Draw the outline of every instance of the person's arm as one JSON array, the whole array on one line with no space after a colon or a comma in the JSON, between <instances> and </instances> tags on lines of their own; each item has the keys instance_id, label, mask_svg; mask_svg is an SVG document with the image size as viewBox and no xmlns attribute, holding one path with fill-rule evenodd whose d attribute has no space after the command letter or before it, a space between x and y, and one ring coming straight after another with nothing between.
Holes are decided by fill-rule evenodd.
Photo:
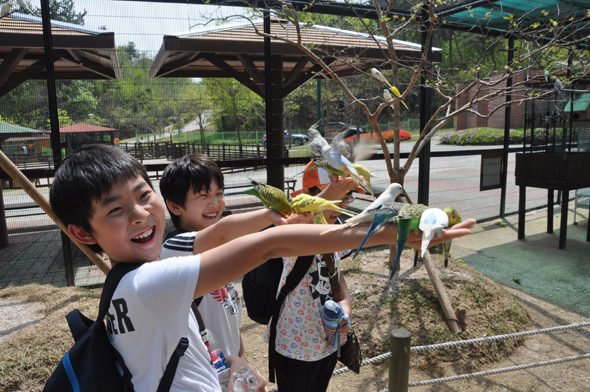
<instances>
[{"instance_id":1,"label":"person's arm","mask_svg":"<svg viewBox=\"0 0 590 392\"><path fill-rule=\"evenodd\" d=\"M200 231L193 243L193 253L198 254L214 248L218 246L245 235L257 232L271 225L278 226L288 224L300 223L311 220L311 214L300 214L287 218L284 217L272 208L266 208L244 213L234 214L225 217L209 227Z\"/></svg>"},{"instance_id":2,"label":"person's arm","mask_svg":"<svg viewBox=\"0 0 590 392\"><path fill-rule=\"evenodd\" d=\"M228 243L207 251L201 254L199 278L195 288L194 298L197 298L235 280L266 261L273 258L331 253L336 250L353 248L358 247L368 231L368 226L359 226L336 232L328 236L320 236L321 232L338 227L340 225L284 225L240 237ZM470 234L470 229L475 225L475 220L469 219L463 222L443 231L442 235L433 239L430 244L434 246L446 240ZM396 243L397 233L397 225L388 224L383 226L367 241L366 246L371 246ZM420 249L421 245L421 234L416 234L412 231L405 246Z\"/></svg>"},{"instance_id":3,"label":"person's arm","mask_svg":"<svg viewBox=\"0 0 590 392\"><path fill-rule=\"evenodd\" d=\"M246 358L244 346L241 331L240 333L240 342L239 357L240 357L245 361L247 362L247 358Z\"/></svg>"},{"instance_id":4,"label":"person's arm","mask_svg":"<svg viewBox=\"0 0 590 392\"><path fill-rule=\"evenodd\" d=\"M351 320L352 310L352 300L343 275L340 271L339 283L341 290L341 299L339 303L342 307L349 320ZM343 320L342 325L341 323L342 328L341 332L344 334L348 333L349 328L347 320Z\"/></svg>"}]
</instances>

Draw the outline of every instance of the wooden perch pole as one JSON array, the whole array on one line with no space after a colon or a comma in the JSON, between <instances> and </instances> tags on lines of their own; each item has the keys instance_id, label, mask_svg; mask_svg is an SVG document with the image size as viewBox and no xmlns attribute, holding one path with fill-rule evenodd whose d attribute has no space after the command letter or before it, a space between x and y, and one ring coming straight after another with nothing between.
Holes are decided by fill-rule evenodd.
<instances>
[{"instance_id":1,"label":"wooden perch pole","mask_svg":"<svg viewBox=\"0 0 590 392\"><path fill-rule=\"evenodd\" d=\"M423 263L427 271L436 293L448 323L450 330L454 333L459 333L462 331L457 322L456 316L446 292L445 288L442 283L431 261L429 251L426 252L423 258Z\"/></svg>"},{"instance_id":2,"label":"wooden perch pole","mask_svg":"<svg viewBox=\"0 0 590 392\"><path fill-rule=\"evenodd\" d=\"M55 214L52 209L48 201L29 180L12 162L1 150L0 153L0 165L4 170L37 204L63 231L90 259L106 276L111 268L109 263L85 245L80 243L70 236L67 228Z\"/></svg>"}]
</instances>

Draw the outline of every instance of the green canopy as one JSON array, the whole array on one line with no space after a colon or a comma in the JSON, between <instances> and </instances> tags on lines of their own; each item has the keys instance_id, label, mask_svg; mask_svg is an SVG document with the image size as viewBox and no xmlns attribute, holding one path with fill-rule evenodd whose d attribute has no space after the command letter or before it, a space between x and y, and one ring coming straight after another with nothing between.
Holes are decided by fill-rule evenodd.
<instances>
[{"instance_id":1,"label":"green canopy","mask_svg":"<svg viewBox=\"0 0 590 392\"><path fill-rule=\"evenodd\" d=\"M586 111L587 108L590 103L590 93L583 93L585 94L581 94L574 98L573 106L573 110L572 110L572 106L571 101L567 103L564 109L564 112L567 113L573 111L574 112L581 111Z\"/></svg>"}]
</instances>

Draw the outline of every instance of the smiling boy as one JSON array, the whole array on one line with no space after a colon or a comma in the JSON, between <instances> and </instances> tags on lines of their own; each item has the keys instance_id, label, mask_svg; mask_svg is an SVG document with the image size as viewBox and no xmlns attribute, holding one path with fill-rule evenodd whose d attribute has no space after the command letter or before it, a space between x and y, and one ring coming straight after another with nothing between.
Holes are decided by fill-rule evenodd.
<instances>
[{"instance_id":1,"label":"smiling boy","mask_svg":"<svg viewBox=\"0 0 590 392\"><path fill-rule=\"evenodd\" d=\"M320 232L336 227L331 225L285 225L241 237L198 255L153 262L158 259L163 239L165 217L163 204L153 190L145 169L138 161L115 147L98 145L85 147L67 159L57 171L51 190L51 207L75 239L105 253L113 265L120 263L142 263L140 267L126 274L120 282L112 298L108 316L113 327L109 332L110 341L122 356L132 375L132 383L137 391L155 391L170 357L181 337L189 337L189 348L181 358L170 390L174 392L187 391L220 391L216 374L210 363L205 346L200 338L198 324L190 308L192 301L232 281L271 258L282 256L297 256L322 253L358 246L366 234L367 227L354 228L321 238ZM384 225L366 244L371 245L395 243L397 232L395 225ZM443 233L433 244L470 233L469 229L476 222L467 220ZM233 371L246 363L237 356L227 356ZM411 234L406 245L419 249L421 242L420 235Z\"/></svg>"},{"instance_id":2,"label":"smiling boy","mask_svg":"<svg viewBox=\"0 0 590 392\"><path fill-rule=\"evenodd\" d=\"M218 166L209 156L202 154L190 154L180 158L168 166L164 172L160 181L160 190L176 230L169 234L163 245L160 258L163 259L200 253L225 243L235 238L261 230L269 226L296 222L304 217L294 217L287 219L272 209L260 209L255 211L227 216L220 220L225 207L224 188L224 177ZM244 348L240 332L242 305L235 285L231 282L195 301L208 329L212 331L219 342L222 350L225 354L238 355L246 360Z\"/></svg>"}]
</instances>

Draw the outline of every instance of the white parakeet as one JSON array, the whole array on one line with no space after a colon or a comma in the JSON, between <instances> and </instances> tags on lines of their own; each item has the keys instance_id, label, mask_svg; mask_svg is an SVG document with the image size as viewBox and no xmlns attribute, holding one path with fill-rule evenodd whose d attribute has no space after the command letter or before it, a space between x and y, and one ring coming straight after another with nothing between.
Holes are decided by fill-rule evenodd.
<instances>
[{"instance_id":1,"label":"white parakeet","mask_svg":"<svg viewBox=\"0 0 590 392\"><path fill-rule=\"evenodd\" d=\"M423 257L431 240L434 238L435 234L442 235L443 229L449 226L449 220L446 212L437 208L429 208L423 212L420 218L419 229L423 232L421 250L421 257Z\"/></svg>"}]
</instances>

